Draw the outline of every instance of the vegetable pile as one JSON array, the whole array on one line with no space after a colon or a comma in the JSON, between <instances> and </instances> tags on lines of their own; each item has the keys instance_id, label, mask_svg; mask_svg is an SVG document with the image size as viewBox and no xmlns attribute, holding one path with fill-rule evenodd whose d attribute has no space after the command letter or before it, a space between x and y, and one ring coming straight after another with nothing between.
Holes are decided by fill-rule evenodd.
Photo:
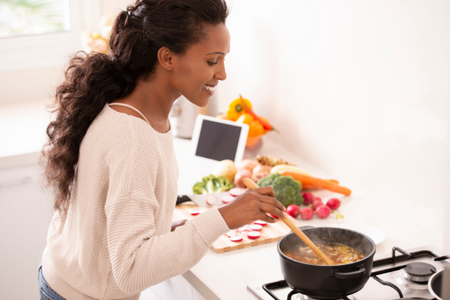
<instances>
[{"instance_id":1,"label":"vegetable pile","mask_svg":"<svg viewBox=\"0 0 450 300\"><path fill-rule=\"evenodd\" d=\"M241 123L247 124L249 127L248 137L246 143L246 147L250 149L255 148L260 140L261 136L265 134L270 131L278 131L270 123L267 119L263 117L256 114L253 109L251 102L247 99L245 99L241 96L230 103L227 109L225 114L221 114L216 117L219 118Z\"/></svg>"},{"instance_id":2,"label":"vegetable pile","mask_svg":"<svg viewBox=\"0 0 450 300\"><path fill-rule=\"evenodd\" d=\"M302 204L304 200L300 192L302 188L302 184L300 182L289 176L283 176L278 173L269 174L269 175L258 181L258 185L261 187L269 186L273 188L277 200L286 207L292 204L294 204L298 206Z\"/></svg>"},{"instance_id":3,"label":"vegetable pile","mask_svg":"<svg viewBox=\"0 0 450 300\"><path fill-rule=\"evenodd\" d=\"M304 203L305 207L301 208L294 204L289 205L286 210L286 213L295 218L299 216L304 220L309 220L313 218L315 213L319 218L324 219L328 218L332 212L335 213L337 219L343 217L340 213L336 211L341 205L341 201L336 198L331 198L324 204L321 198L315 196L310 192L304 192L303 195Z\"/></svg>"},{"instance_id":4,"label":"vegetable pile","mask_svg":"<svg viewBox=\"0 0 450 300\"><path fill-rule=\"evenodd\" d=\"M337 210L341 204L341 200L334 198L329 199L325 204L321 198L317 197L311 192L303 192L302 190L324 189L345 195L351 195L351 190L340 185L338 181L330 179L323 179L314 177L306 171L290 163L283 159L266 155L257 155L256 160L246 159L236 165L232 160L224 160L219 162L214 169L213 174L203 178L201 182L197 182L193 187L194 194L209 194L210 198L206 199L207 204L213 205L219 201L218 197L210 194L228 191L230 193L222 197L221 201L226 204L232 202L237 196L245 191L244 178L249 178L258 183L260 187L270 186L274 189L276 199L287 208L286 212L294 218L300 217L305 220L309 220L316 216L323 219L328 218L331 214L335 214L336 218L344 218Z\"/></svg>"}]
</instances>

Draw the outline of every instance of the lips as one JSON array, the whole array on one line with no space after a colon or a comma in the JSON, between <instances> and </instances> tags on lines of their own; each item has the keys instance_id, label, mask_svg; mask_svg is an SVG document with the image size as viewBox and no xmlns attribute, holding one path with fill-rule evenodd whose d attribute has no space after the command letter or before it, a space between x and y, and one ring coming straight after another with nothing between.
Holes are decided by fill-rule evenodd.
<instances>
[{"instance_id":1,"label":"lips","mask_svg":"<svg viewBox=\"0 0 450 300\"><path fill-rule=\"evenodd\" d=\"M204 85L203 88L204 91L208 94L212 96L214 93L215 89L215 85Z\"/></svg>"}]
</instances>

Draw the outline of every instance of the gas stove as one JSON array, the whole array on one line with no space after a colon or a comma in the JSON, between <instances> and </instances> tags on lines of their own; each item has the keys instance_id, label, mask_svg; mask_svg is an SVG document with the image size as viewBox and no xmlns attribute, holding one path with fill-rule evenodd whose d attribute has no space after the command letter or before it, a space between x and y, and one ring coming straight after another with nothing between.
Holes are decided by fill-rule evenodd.
<instances>
[{"instance_id":1,"label":"gas stove","mask_svg":"<svg viewBox=\"0 0 450 300\"><path fill-rule=\"evenodd\" d=\"M434 273L439 271L450 265L449 256L443 256L438 254L439 250L432 246L423 247L404 250L398 247L394 247L391 253L379 256L373 262L373 266L371 276L363 288L356 293L341 299L349 300L396 299L436 299L428 289L428 280ZM259 300L306 300L313 299L294 290L288 286L285 280L279 278L256 281L248 284L247 287Z\"/></svg>"}]
</instances>

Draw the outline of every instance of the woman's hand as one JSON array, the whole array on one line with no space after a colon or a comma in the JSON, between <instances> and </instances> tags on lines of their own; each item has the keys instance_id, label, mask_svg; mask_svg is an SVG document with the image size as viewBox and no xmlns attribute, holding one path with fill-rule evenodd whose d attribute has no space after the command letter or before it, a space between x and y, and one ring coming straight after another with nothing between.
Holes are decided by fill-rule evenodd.
<instances>
[{"instance_id":1,"label":"woman's hand","mask_svg":"<svg viewBox=\"0 0 450 300\"><path fill-rule=\"evenodd\" d=\"M270 187L261 187L263 188L251 189L249 190L239 196L232 202L219 208L219 211L230 229L236 229L244 225L249 224L257 220L262 220L272 224L278 221L278 220L268 215L269 213L278 217L284 217L284 213L285 209L283 205L275 199L275 195L273 189Z\"/></svg>"},{"instance_id":2,"label":"woman's hand","mask_svg":"<svg viewBox=\"0 0 450 300\"><path fill-rule=\"evenodd\" d=\"M185 224L187 220L185 219L181 220L175 221L172 222L171 231L173 232L176 228L177 227L181 226Z\"/></svg>"}]
</instances>

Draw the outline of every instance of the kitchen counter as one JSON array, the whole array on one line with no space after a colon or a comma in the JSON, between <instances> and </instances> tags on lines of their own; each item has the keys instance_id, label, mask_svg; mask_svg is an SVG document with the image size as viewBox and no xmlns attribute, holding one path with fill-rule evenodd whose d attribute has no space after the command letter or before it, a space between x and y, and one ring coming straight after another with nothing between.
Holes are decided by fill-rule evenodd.
<instances>
[{"instance_id":1,"label":"kitchen counter","mask_svg":"<svg viewBox=\"0 0 450 300\"><path fill-rule=\"evenodd\" d=\"M30 102L22 102L0 105L0 141L0 170L35 164L40 156L40 152L47 138L46 133L46 128L50 121L50 117L46 109L46 103L43 101L34 101Z\"/></svg>"},{"instance_id":2,"label":"kitchen counter","mask_svg":"<svg viewBox=\"0 0 450 300\"><path fill-rule=\"evenodd\" d=\"M217 253L209 250L202 260L183 276L204 298L209 300L220 299L253 300L257 298L245 287L249 283L260 280L274 281L283 279L276 249L277 242L263 245L222 253ZM443 249L443 236L439 235L444 225L442 220L438 218L431 224L424 224L420 226L413 222L414 216L409 214L407 209L402 216L389 208L389 203L383 203L382 199L371 199L370 194L363 189L353 186L348 186L353 190L352 195L348 197L323 191L314 192L327 200L331 195L339 197L343 202L338 211L345 216L344 220L337 220L331 216L324 220L315 218L309 221L301 221L304 225L325 226L336 226L348 224L365 224L381 229L386 233L386 239L377 246L377 255L385 254L391 250L393 246L398 246L404 249L430 245ZM215 162L193 159L190 153L190 140L176 139L175 145L180 171L179 194L189 194L194 183L212 172ZM263 146L259 153L283 158L307 170L317 177L332 178L329 174L309 163L297 155L278 146L275 136L269 136L264 138ZM431 213L439 214L439 207L433 207ZM346 181L341 183L346 187Z\"/></svg>"},{"instance_id":3,"label":"kitchen counter","mask_svg":"<svg viewBox=\"0 0 450 300\"><path fill-rule=\"evenodd\" d=\"M433 199L426 199L430 203L425 214L419 216L416 209L410 207L401 211L393 208L392 199L382 199L374 198L367 187L358 187L343 180L342 184L351 188L353 192L350 197L334 196L342 197L343 203L339 211L345 216L344 220L338 221L330 216L326 221L315 218L310 221L300 221L306 225L329 226L344 224L364 224L376 227L384 231L387 235L385 240L377 246L377 255L387 253L395 245L405 249L431 244L443 250L443 230L444 226L443 209L438 205L433 205ZM222 299L245 299L252 300L257 299L246 288L246 284L260 280L270 281L282 279L278 256L275 243L262 245L218 254L209 250L199 263L182 276L207 300ZM45 141L45 129L50 119L42 103L28 104L18 104L0 110L0 127L14 129L1 131L2 146L0 150L0 170L36 163L42 146ZM180 170L179 194L190 194L192 185L206 175L211 173L217 162L193 158L191 154L191 140L175 138L175 148ZM332 178L331 176L294 153L279 146L276 134L269 133L264 139L263 147L258 153L281 157L307 170L317 177ZM322 191L317 194L325 199L332 194ZM255 153L246 153L247 158ZM378 174L368 174L373 177ZM416 220L426 220L421 222Z\"/></svg>"}]
</instances>

